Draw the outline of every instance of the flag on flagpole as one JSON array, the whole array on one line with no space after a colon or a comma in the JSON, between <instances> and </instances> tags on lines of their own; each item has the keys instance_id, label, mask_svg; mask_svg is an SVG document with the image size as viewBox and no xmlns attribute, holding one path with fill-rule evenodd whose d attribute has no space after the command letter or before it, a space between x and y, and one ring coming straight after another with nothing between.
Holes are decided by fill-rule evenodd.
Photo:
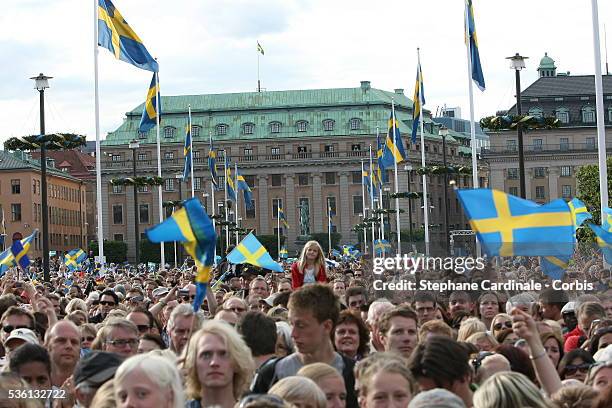
<instances>
[{"instance_id":1,"label":"flag on flagpole","mask_svg":"<svg viewBox=\"0 0 612 408\"><path fill-rule=\"evenodd\" d=\"M476 31L472 0L466 0L465 23L465 29L466 43L469 43L471 67L472 67L471 77L481 91L485 91L485 82L480 59L479 55L478 42Z\"/></svg>"},{"instance_id":2,"label":"flag on flagpole","mask_svg":"<svg viewBox=\"0 0 612 408\"><path fill-rule=\"evenodd\" d=\"M290 228L283 210L281 207L278 207L278 216L281 223L288 229Z\"/></svg>"},{"instance_id":3,"label":"flag on flagpole","mask_svg":"<svg viewBox=\"0 0 612 408\"><path fill-rule=\"evenodd\" d=\"M283 259L287 259L288 257L288 252L286 248L286 247L283 246L280 251L279 256L279 258Z\"/></svg>"},{"instance_id":4,"label":"flag on flagpole","mask_svg":"<svg viewBox=\"0 0 612 408\"><path fill-rule=\"evenodd\" d=\"M184 149L184 155L185 161L184 165L183 180L185 181L189 179L191 171L191 164L192 160L191 157L192 153L191 146L191 125L188 118L188 123L186 127L186 131Z\"/></svg>"},{"instance_id":5,"label":"flag on flagpole","mask_svg":"<svg viewBox=\"0 0 612 408\"><path fill-rule=\"evenodd\" d=\"M237 172L236 177L236 183L237 191L244 191L244 196L245 204L247 209L254 209L254 203L252 197L252 193L250 188L243 175Z\"/></svg>"},{"instance_id":6,"label":"flag on flagpole","mask_svg":"<svg viewBox=\"0 0 612 408\"><path fill-rule=\"evenodd\" d=\"M419 127L419 122L423 107L425 103L424 89L422 72L420 62L419 62L417 66L417 71L415 87L413 99L413 111L412 134L411 139L412 143L416 143L417 131Z\"/></svg>"},{"instance_id":7,"label":"flag on flagpole","mask_svg":"<svg viewBox=\"0 0 612 408\"><path fill-rule=\"evenodd\" d=\"M197 198L190 198L184 202L183 207L175 211L171 216L161 223L145 231L148 240L153 243L170 242L182 242L187 253L193 258L197 268L195 281L196 285L196 293L193 304L194 310L199 311L205 297L208 284L212 278L212 272L217 235L212 222Z\"/></svg>"},{"instance_id":8,"label":"flag on flagpole","mask_svg":"<svg viewBox=\"0 0 612 408\"><path fill-rule=\"evenodd\" d=\"M245 263L263 268L278 272L283 272L281 265L274 261L264 247L251 232L228 254L226 258L230 263L237 264L243 264Z\"/></svg>"},{"instance_id":9,"label":"flag on flagpole","mask_svg":"<svg viewBox=\"0 0 612 408\"><path fill-rule=\"evenodd\" d=\"M70 271L74 271L78 269L81 264L87 259L87 254L82 249L78 248L70 251L64 255L64 264Z\"/></svg>"},{"instance_id":10,"label":"flag on flagpole","mask_svg":"<svg viewBox=\"0 0 612 408\"><path fill-rule=\"evenodd\" d=\"M368 194L372 195L370 179L368 170L364 169L362 172L362 182L367 189L368 193Z\"/></svg>"},{"instance_id":11,"label":"flag on flagpole","mask_svg":"<svg viewBox=\"0 0 612 408\"><path fill-rule=\"evenodd\" d=\"M382 185L382 183L388 182L388 178L386 172L386 167L383 160L384 154L384 142L380 140L380 135L377 134L377 163L378 179Z\"/></svg>"},{"instance_id":12,"label":"flag on flagpole","mask_svg":"<svg viewBox=\"0 0 612 408\"><path fill-rule=\"evenodd\" d=\"M375 256L384 256L386 252L387 253L390 253L392 248L390 243L386 240L382 239L378 239L374 241Z\"/></svg>"},{"instance_id":13,"label":"flag on flagpole","mask_svg":"<svg viewBox=\"0 0 612 408\"><path fill-rule=\"evenodd\" d=\"M157 123L158 107L161 121L161 103L159 83L156 79L156 73L154 73L145 101L139 129L139 133L145 133L156 126Z\"/></svg>"},{"instance_id":14,"label":"flag on flagpole","mask_svg":"<svg viewBox=\"0 0 612 408\"><path fill-rule=\"evenodd\" d=\"M261 43L257 42L257 51L262 54L260 55L266 55L264 54L264 50L263 47L259 44Z\"/></svg>"},{"instance_id":15,"label":"flag on flagpole","mask_svg":"<svg viewBox=\"0 0 612 408\"><path fill-rule=\"evenodd\" d=\"M116 58L142 69L154 72L158 72L159 68L158 64L152 56L148 52L142 41L129 25L110 0L98 0L98 45L108 49Z\"/></svg>"},{"instance_id":16,"label":"flag on flagpole","mask_svg":"<svg viewBox=\"0 0 612 408\"><path fill-rule=\"evenodd\" d=\"M211 133L209 136L210 143L209 147L208 160L208 165L210 172L214 188L217 189L219 188L218 183L218 178L216 168L216 150L214 149L212 135Z\"/></svg>"},{"instance_id":17,"label":"flag on flagpole","mask_svg":"<svg viewBox=\"0 0 612 408\"><path fill-rule=\"evenodd\" d=\"M570 207L575 228L580 227L587 219L592 219L592 215L588 211L584 203L576 198L575 198L568 202L568 206Z\"/></svg>"},{"instance_id":18,"label":"flag on flagpole","mask_svg":"<svg viewBox=\"0 0 612 408\"><path fill-rule=\"evenodd\" d=\"M232 173L231 168L232 167L228 166L225 169L225 180L227 191L227 195L229 199L235 202L236 200L236 195L234 179L232 177Z\"/></svg>"},{"instance_id":19,"label":"flag on flagpole","mask_svg":"<svg viewBox=\"0 0 612 408\"><path fill-rule=\"evenodd\" d=\"M392 111L389 120L389 129L383 154L383 162L385 167L389 167L394 165L394 162L399 163L405 160L406 156L403 145L399 129L399 125L396 119L394 106L392 101Z\"/></svg>"}]
</instances>

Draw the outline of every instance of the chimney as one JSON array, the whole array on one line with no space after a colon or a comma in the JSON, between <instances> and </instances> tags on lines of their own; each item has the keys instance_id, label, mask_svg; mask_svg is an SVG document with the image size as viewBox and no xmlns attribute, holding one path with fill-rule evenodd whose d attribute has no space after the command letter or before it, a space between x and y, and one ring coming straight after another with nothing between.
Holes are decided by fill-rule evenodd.
<instances>
[{"instance_id":1,"label":"chimney","mask_svg":"<svg viewBox=\"0 0 612 408\"><path fill-rule=\"evenodd\" d=\"M361 81L361 87L362 91L367 92L370 88L370 81Z\"/></svg>"},{"instance_id":2,"label":"chimney","mask_svg":"<svg viewBox=\"0 0 612 408\"><path fill-rule=\"evenodd\" d=\"M398 88L394 89L395 94L404 95L404 89L402 88Z\"/></svg>"}]
</instances>

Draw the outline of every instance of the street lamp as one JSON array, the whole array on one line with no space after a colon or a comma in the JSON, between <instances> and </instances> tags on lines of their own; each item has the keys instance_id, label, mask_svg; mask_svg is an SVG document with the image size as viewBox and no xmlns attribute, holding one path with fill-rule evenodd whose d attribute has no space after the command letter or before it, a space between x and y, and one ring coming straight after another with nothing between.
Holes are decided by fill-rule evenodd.
<instances>
[{"instance_id":1,"label":"street lamp","mask_svg":"<svg viewBox=\"0 0 612 408\"><path fill-rule=\"evenodd\" d=\"M44 76L41 72L37 77L31 77L35 82L35 89L39 91L40 121L40 133L42 140L40 145L41 167L42 219L43 263L43 274L45 283L50 281L49 270L49 253L48 230L48 209L46 172L47 174L46 151L46 144L44 139L45 131L44 98L44 90L50 87L48 81L51 77Z\"/></svg>"},{"instance_id":2,"label":"street lamp","mask_svg":"<svg viewBox=\"0 0 612 408\"><path fill-rule=\"evenodd\" d=\"M445 169L444 174L444 188L443 192L444 202L445 233L445 247L448 251L449 230L448 207L448 169L446 157L446 137L448 136L449 130L445 126L441 126L439 130L439 134L442 138L443 158L443 165Z\"/></svg>"},{"instance_id":3,"label":"street lamp","mask_svg":"<svg viewBox=\"0 0 612 408\"><path fill-rule=\"evenodd\" d=\"M525 68L525 60L529 58L522 56L517 53L513 56L507 57L511 62L511 69L515 69L516 97L516 112L518 117L522 114L521 105L521 101L520 94L521 96L520 77L520 70ZM519 158L519 174L520 192L521 198L526 198L525 176L524 155L522 125L520 121L517 121L518 152Z\"/></svg>"},{"instance_id":4,"label":"street lamp","mask_svg":"<svg viewBox=\"0 0 612 408\"><path fill-rule=\"evenodd\" d=\"M136 183L133 184L134 206L134 211L135 225L134 229L135 237L135 262L137 266L139 263L139 225L140 219L138 207L138 200L137 196L138 192L138 187ZM139 142L136 140L132 140L127 147L132 150L133 170L133 177L136 181L137 174L136 165L137 151L139 148Z\"/></svg>"}]
</instances>

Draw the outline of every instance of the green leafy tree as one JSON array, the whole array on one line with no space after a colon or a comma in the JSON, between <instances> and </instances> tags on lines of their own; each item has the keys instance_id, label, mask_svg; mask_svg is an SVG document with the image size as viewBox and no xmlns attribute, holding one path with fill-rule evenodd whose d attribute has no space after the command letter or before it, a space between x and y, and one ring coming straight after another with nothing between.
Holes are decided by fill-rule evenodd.
<instances>
[{"instance_id":1,"label":"green leafy tree","mask_svg":"<svg viewBox=\"0 0 612 408\"><path fill-rule=\"evenodd\" d=\"M104 240L104 254L106 258L106 263L121 263L127 261L127 243L120 241L112 241ZM89 244L88 250L93 252L97 257L98 251L98 241L91 241Z\"/></svg>"},{"instance_id":2,"label":"green leafy tree","mask_svg":"<svg viewBox=\"0 0 612 408\"><path fill-rule=\"evenodd\" d=\"M413 229L412 238L414 242L424 241L425 232L423 228L418 228L420 229ZM402 230L401 233L401 241L404 242L410 242L410 231L408 230Z\"/></svg>"},{"instance_id":3,"label":"green leafy tree","mask_svg":"<svg viewBox=\"0 0 612 408\"><path fill-rule=\"evenodd\" d=\"M278 259L278 239L276 235L257 235L256 237L266 249L270 255L274 260ZM285 241L285 237L281 235L281 248Z\"/></svg>"},{"instance_id":4,"label":"green leafy tree","mask_svg":"<svg viewBox=\"0 0 612 408\"><path fill-rule=\"evenodd\" d=\"M584 202L593 217L593 222L600 225L600 199L599 176L599 167L596 165L587 165L582 167L576 172L577 188L577 198ZM608 192L612 191L612 158L607 158L608 184ZM610 206L610 201L607 205Z\"/></svg>"},{"instance_id":5,"label":"green leafy tree","mask_svg":"<svg viewBox=\"0 0 612 408\"><path fill-rule=\"evenodd\" d=\"M158 264L161 262L160 244L151 242L147 239L144 239L139 242L140 250L139 255L140 259L139 262L143 263L152 262ZM164 242L165 258L165 262L172 265L174 258L174 242ZM181 253L178 247L183 244L177 242L177 251ZM184 248L182 252L183 256L188 256Z\"/></svg>"}]
</instances>

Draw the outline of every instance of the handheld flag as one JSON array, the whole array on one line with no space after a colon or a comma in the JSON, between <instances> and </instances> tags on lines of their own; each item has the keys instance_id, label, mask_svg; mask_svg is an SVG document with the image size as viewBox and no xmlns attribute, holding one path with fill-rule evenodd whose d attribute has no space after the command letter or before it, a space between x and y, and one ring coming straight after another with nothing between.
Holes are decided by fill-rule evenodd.
<instances>
[{"instance_id":1,"label":"handheld flag","mask_svg":"<svg viewBox=\"0 0 612 408\"><path fill-rule=\"evenodd\" d=\"M466 41L469 45L471 68L471 77L481 91L485 91L485 82L479 55L477 34L476 34L474 14L472 0L466 0L465 23L465 31Z\"/></svg>"},{"instance_id":2,"label":"handheld flag","mask_svg":"<svg viewBox=\"0 0 612 408\"><path fill-rule=\"evenodd\" d=\"M458 189L457 194L472 228L475 232L485 251L490 256L572 256L575 241L574 226L570 209L566 202L560 198L545 205L539 205L533 202L516 197L497 190L483 189Z\"/></svg>"},{"instance_id":3,"label":"handheld flag","mask_svg":"<svg viewBox=\"0 0 612 408\"><path fill-rule=\"evenodd\" d=\"M82 249L78 248L70 251L64 255L64 263L67 268L71 271L77 270L80 265L87 259L87 254Z\"/></svg>"},{"instance_id":4,"label":"handheld flag","mask_svg":"<svg viewBox=\"0 0 612 408\"><path fill-rule=\"evenodd\" d=\"M236 186L238 191L244 191L244 196L245 204L247 209L254 209L254 205L250 188L242 175L237 171L236 178Z\"/></svg>"},{"instance_id":5,"label":"handheld flag","mask_svg":"<svg viewBox=\"0 0 612 408\"><path fill-rule=\"evenodd\" d=\"M266 55L264 54L264 50L258 41L257 43L257 51L262 54L260 55Z\"/></svg>"},{"instance_id":6,"label":"handheld flag","mask_svg":"<svg viewBox=\"0 0 612 408\"><path fill-rule=\"evenodd\" d=\"M139 133L145 133L156 126L158 111L159 107L160 119L161 121L161 102L159 86L156 76L157 74L154 73L146 98L139 128Z\"/></svg>"},{"instance_id":7,"label":"handheld flag","mask_svg":"<svg viewBox=\"0 0 612 408\"><path fill-rule=\"evenodd\" d=\"M191 129L191 124L188 119L188 124L186 127L186 131L184 149L184 155L185 161L184 165L183 180L185 181L189 179L191 171L191 167L192 157L191 159L192 152Z\"/></svg>"},{"instance_id":8,"label":"handheld flag","mask_svg":"<svg viewBox=\"0 0 612 408\"><path fill-rule=\"evenodd\" d=\"M374 245L375 253L376 256L384 256L386 252L387 253L391 253L391 245L387 240L381 239L383 240L379 239L374 241Z\"/></svg>"},{"instance_id":9,"label":"handheld flag","mask_svg":"<svg viewBox=\"0 0 612 408\"><path fill-rule=\"evenodd\" d=\"M406 156L403 145L399 129L399 125L396 119L393 101L392 104L392 111L389 120L389 129L385 144L382 162L383 160L384 167L389 167L394 165L394 162L399 163L405 160Z\"/></svg>"},{"instance_id":10,"label":"handheld flag","mask_svg":"<svg viewBox=\"0 0 612 408\"><path fill-rule=\"evenodd\" d=\"M225 180L227 192L227 198L233 201L236 201L236 196L235 185L234 181L232 177L231 167L227 166L225 169Z\"/></svg>"},{"instance_id":11,"label":"handheld flag","mask_svg":"<svg viewBox=\"0 0 612 408\"><path fill-rule=\"evenodd\" d=\"M98 0L98 45L108 49L116 58L142 69L154 72L158 72L159 68L158 64L153 57L149 54L142 41L138 36L131 28L123 17L110 0Z\"/></svg>"},{"instance_id":12,"label":"handheld flag","mask_svg":"<svg viewBox=\"0 0 612 408\"><path fill-rule=\"evenodd\" d=\"M196 294L193 305L195 312L199 310L206 294L207 285L211 281L217 235L210 219L197 198L192 198L185 201L182 208L176 211L163 222L145 231L147 237L152 243L169 242L175 241L182 242L186 251L194 260L197 267L197 272L195 280L196 286Z\"/></svg>"},{"instance_id":13,"label":"handheld flag","mask_svg":"<svg viewBox=\"0 0 612 408\"><path fill-rule=\"evenodd\" d=\"M216 151L214 148L213 144L212 135L209 136L210 142L208 157L208 165L211 175L213 185L215 189L218 189L218 178L216 168Z\"/></svg>"},{"instance_id":14,"label":"handheld flag","mask_svg":"<svg viewBox=\"0 0 612 408\"><path fill-rule=\"evenodd\" d=\"M588 211L584 203L576 198L567 203L570 208L575 228L580 227L587 219L592 219L592 215Z\"/></svg>"},{"instance_id":15,"label":"handheld flag","mask_svg":"<svg viewBox=\"0 0 612 408\"><path fill-rule=\"evenodd\" d=\"M273 260L265 248L251 232L246 236L226 258L230 263L237 264L243 264L245 263L278 272L283 272L283 267Z\"/></svg>"},{"instance_id":16,"label":"handheld flag","mask_svg":"<svg viewBox=\"0 0 612 408\"><path fill-rule=\"evenodd\" d=\"M281 207L278 207L278 216L280 220L281 223L288 229L290 228L283 210Z\"/></svg>"},{"instance_id":17,"label":"handheld flag","mask_svg":"<svg viewBox=\"0 0 612 408\"><path fill-rule=\"evenodd\" d=\"M35 237L39 230L34 230L31 235L19 241L15 241L12 246L0 254L0 278L7 271L9 267L14 266L17 262L24 270L30 263L27 254Z\"/></svg>"},{"instance_id":18,"label":"handheld flag","mask_svg":"<svg viewBox=\"0 0 612 408\"><path fill-rule=\"evenodd\" d=\"M593 224L589 224L589 227L592 229L596 236L596 241L603 254L606 263L611 264L612 262L612 232L608 231L601 227Z\"/></svg>"},{"instance_id":19,"label":"handheld flag","mask_svg":"<svg viewBox=\"0 0 612 408\"><path fill-rule=\"evenodd\" d=\"M604 207L604 213L605 217L602 221L602 227L605 231L610 232L612 232L612 209L608 207Z\"/></svg>"},{"instance_id":20,"label":"handheld flag","mask_svg":"<svg viewBox=\"0 0 612 408\"><path fill-rule=\"evenodd\" d=\"M425 103L425 100L423 84L423 78L420 61L417 66L417 72L414 95L413 98L413 112L412 133L411 137L412 143L416 143L417 132L419 125L420 118L422 114L422 109Z\"/></svg>"},{"instance_id":21,"label":"handheld flag","mask_svg":"<svg viewBox=\"0 0 612 408\"><path fill-rule=\"evenodd\" d=\"M284 247L282 247L279 253L279 257L282 259L287 259L288 257L288 252L286 248Z\"/></svg>"},{"instance_id":22,"label":"handheld flag","mask_svg":"<svg viewBox=\"0 0 612 408\"><path fill-rule=\"evenodd\" d=\"M562 279L565 272L569 264L570 256L561 256L557 257L553 256L546 257L540 257L540 264L545 275L549 276L552 280L558 280Z\"/></svg>"}]
</instances>

